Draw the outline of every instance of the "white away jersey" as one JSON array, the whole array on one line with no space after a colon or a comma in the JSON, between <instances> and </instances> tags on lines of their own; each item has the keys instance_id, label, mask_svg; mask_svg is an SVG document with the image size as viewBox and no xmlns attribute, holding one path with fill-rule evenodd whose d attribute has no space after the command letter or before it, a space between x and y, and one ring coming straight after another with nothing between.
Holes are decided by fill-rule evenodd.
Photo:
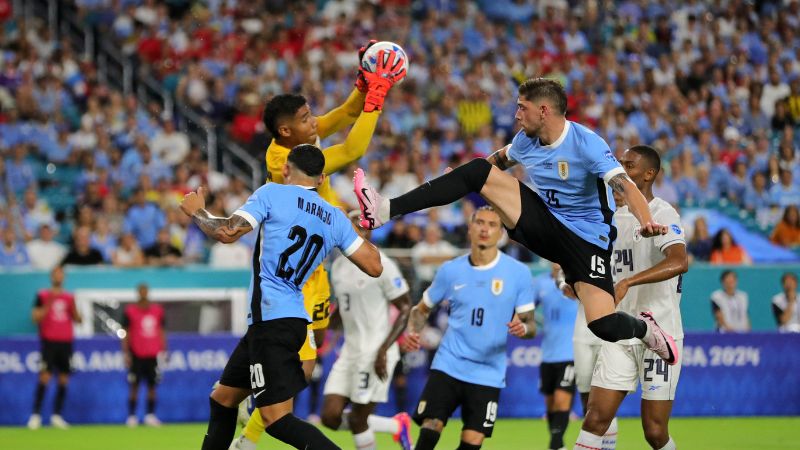
<instances>
[{"instance_id":1,"label":"white away jersey","mask_svg":"<svg viewBox=\"0 0 800 450\"><path fill-rule=\"evenodd\" d=\"M389 313L389 303L409 291L408 285L394 261L381 252L383 271L380 277L373 278L364 273L348 259L343 257L337 258L332 265L330 274L332 290L338 302L338 309L342 319L344 332L344 346L342 350L342 357L357 357L363 355L373 355L384 341L391 328ZM396 343L390 348L390 352L399 352Z\"/></svg>"},{"instance_id":2,"label":"white away jersey","mask_svg":"<svg viewBox=\"0 0 800 450\"><path fill-rule=\"evenodd\" d=\"M655 222L668 226L667 234L650 238L641 237L639 222L626 206L620 207L614 215L614 218L618 232L616 240L613 245L613 267L612 274L615 282L621 279L643 271L662 261L665 257L663 253L666 248L672 245L685 245L685 237L677 211L668 202L656 197L648 204ZM641 285L630 288L625 297L618 306L619 310L638 317L639 312L651 311L660 326L676 340L684 338L680 311L681 287L681 275L661 282Z\"/></svg>"},{"instance_id":3,"label":"white away jersey","mask_svg":"<svg viewBox=\"0 0 800 450\"><path fill-rule=\"evenodd\" d=\"M575 322L573 338L573 342L576 343L588 345L601 345L603 341L594 334L588 327L583 305L577 299L574 301L579 302L577 314Z\"/></svg>"}]
</instances>

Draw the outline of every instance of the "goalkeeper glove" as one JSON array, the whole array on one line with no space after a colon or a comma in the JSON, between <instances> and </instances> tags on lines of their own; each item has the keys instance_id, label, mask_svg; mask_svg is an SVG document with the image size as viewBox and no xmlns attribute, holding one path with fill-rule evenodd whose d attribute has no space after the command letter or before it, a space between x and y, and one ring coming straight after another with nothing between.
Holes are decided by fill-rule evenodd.
<instances>
[{"instance_id":1,"label":"goalkeeper glove","mask_svg":"<svg viewBox=\"0 0 800 450\"><path fill-rule=\"evenodd\" d=\"M367 93L368 89L367 82L363 75L361 69L357 73L357 78L355 83L355 87L362 93ZM359 68L361 67L361 63L363 60L364 55L369 48L378 41L372 38L365 46L360 47L358 54Z\"/></svg>"},{"instance_id":2,"label":"goalkeeper glove","mask_svg":"<svg viewBox=\"0 0 800 450\"><path fill-rule=\"evenodd\" d=\"M406 69L398 70L403 66L404 62L403 58L397 56L397 51L378 51L376 69L374 73L366 70L362 67L360 71L363 77L366 79L368 88L366 95L363 112L381 111L387 94L390 88L405 77L406 73Z\"/></svg>"}]
</instances>

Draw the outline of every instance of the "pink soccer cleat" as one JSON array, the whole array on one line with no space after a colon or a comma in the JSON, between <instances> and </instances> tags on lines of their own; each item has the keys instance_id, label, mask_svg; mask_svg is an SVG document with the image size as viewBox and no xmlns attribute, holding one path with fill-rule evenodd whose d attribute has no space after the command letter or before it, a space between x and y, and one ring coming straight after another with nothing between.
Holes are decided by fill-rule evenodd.
<instances>
[{"instance_id":1,"label":"pink soccer cleat","mask_svg":"<svg viewBox=\"0 0 800 450\"><path fill-rule=\"evenodd\" d=\"M411 436L411 418L406 412L402 412L395 415L393 419L398 422L399 428L398 432L393 435L394 441L399 443L403 450L413 450L413 444Z\"/></svg>"},{"instance_id":2,"label":"pink soccer cleat","mask_svg":"<svg viewBox=\"0 0 800 450\"><path fill-rule=\"evenodd\" d=\"M376 229L385 223L379 218L378 211L378 207L384 200L378 192L366 182L364 171L359 167L354 173L354 192L358 200L361 212L359 225L363 228L368 229Z\"/></svg>"},{"instance_id":3,"label":"pink soccer cleat","mask_svg":"<svg viewBox=\"0 0 800 450\"><path fill-rule=\"evenodd\" d=\"M677 346L672 336L668 334L658 325L651 312L641 312L640 317L647 325L648 329L646 335L642 340L648 348L670 365L676 365L679 358Z\"/></svg>"}]
</instances>

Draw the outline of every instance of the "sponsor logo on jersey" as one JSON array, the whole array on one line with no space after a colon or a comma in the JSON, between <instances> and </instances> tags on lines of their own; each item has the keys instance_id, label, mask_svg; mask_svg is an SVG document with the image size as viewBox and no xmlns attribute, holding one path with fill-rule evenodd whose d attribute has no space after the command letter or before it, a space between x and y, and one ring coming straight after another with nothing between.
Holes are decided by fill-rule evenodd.
<instances>
[{"instance_id":1,"label":"sponsor logo on jersey","mask_svg":"<svg viewBox=\"0 0 800 450\"><path fill-rule=\"evenodd\" d=\"M494 295L500 295L503 289L503 280L501 279L493 279L492 282L492 286L491 290Z\"/></svg>"},{"instance_id":2,"label":"sponsor logo on jersey","mask_svg":"<svg viewBox=\"0 0 800 450\"><path fill-rule=\"evenodd\" d=\"M676 224L672 224L671 227L671 228L675 234L679 235L683 232L682 231L680 226Z\"/></svg>"},{"instance_id":3,"label":"sponsor logo on jersey","mask_svg":"<svg viewBox=\"0 0 800 450\"><path fill-rule=\"evenodd\" d=\"M424 411L426 407L427 402L425 400L421 400L423 401L420 401L417 408L417 412L418 414L422 414Z\"/></svg>"},{"instance_id":4,"label":"sponsor logo on jersey","mask_svg":"<svg viewBox=\"0 0 800 450\"><path fill-rule=\"evenodd\" d=\"M562 180L566 180L568 178L569 174L569 166L567 161L558 161L558 172L559 176Z\"/></svg>"},{"instance_id":5,"label":"sponsor logo on jersey","mask_svg":"<svg viewBox=\"0 0 800 450\"><path fill-rule=\"evenodd\" d=\"M553 163L549 161L546 161L539 164L546 170L551 170L553 167Z\"/></svg>"}]
</instances>

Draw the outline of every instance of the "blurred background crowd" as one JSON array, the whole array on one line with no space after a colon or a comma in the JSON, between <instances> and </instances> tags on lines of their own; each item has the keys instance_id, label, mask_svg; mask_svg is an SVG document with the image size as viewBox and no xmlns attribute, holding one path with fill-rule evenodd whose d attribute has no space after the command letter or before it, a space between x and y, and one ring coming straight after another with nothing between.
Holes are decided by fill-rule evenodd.
<instances>
[{"instance_id":1,"label":"blurred background crowd","mask_svg":"<svg viewBox=\"0 0 800 450\"><path fill-rule=\"evenodd\" d=\"M400 43L410 56L411 69L405 82L392 90L366 156L359 163L388 196L398 195L468 159L485 156L508 143L515 132L516 86L528 77L543 76L559 79L569 92L568 117L595 129L617 153L636 143L651 144L661 152L664 166L654 192L680 209L697 211L685 225L693 260L737 265L768 259L769 253L752 257L733 235L796 250L800 243L800 132L800 1L691 1L361 0L296 1L274 0L75 0L81 20L115 45L179 101L219 127L262 163L270 138L259 117L265 101L279 92L302 92L319 115L342 103L354 86L358 47L372 38ZM200 231L175 208L184 194L204 184L210 188L209 211L227 216L245 200L253 188L248 181L216 171L202 148L193 145L167 109L113 89L98 77L96 64L80 55L66 39L55 40L44 22L5 15L0 10L0 268L49 268L59 263L134 266L206 263L220 267L248 267L250 240L233 246L209 245ZM465 219L481 199L474 198L406 218L376 236L385 247L408 249L419 280L430 279L438 262L460 252L465 243ZM351 167L332 179L344 203L353 205ZM536 258L511 242L506 250L528 263ZM345 132L327 138L324 146L343 141ZM736 225L735 230L718 226L718 216ZM524 180L522 167L513 173Z\"/></svg>"}]
</instances>

